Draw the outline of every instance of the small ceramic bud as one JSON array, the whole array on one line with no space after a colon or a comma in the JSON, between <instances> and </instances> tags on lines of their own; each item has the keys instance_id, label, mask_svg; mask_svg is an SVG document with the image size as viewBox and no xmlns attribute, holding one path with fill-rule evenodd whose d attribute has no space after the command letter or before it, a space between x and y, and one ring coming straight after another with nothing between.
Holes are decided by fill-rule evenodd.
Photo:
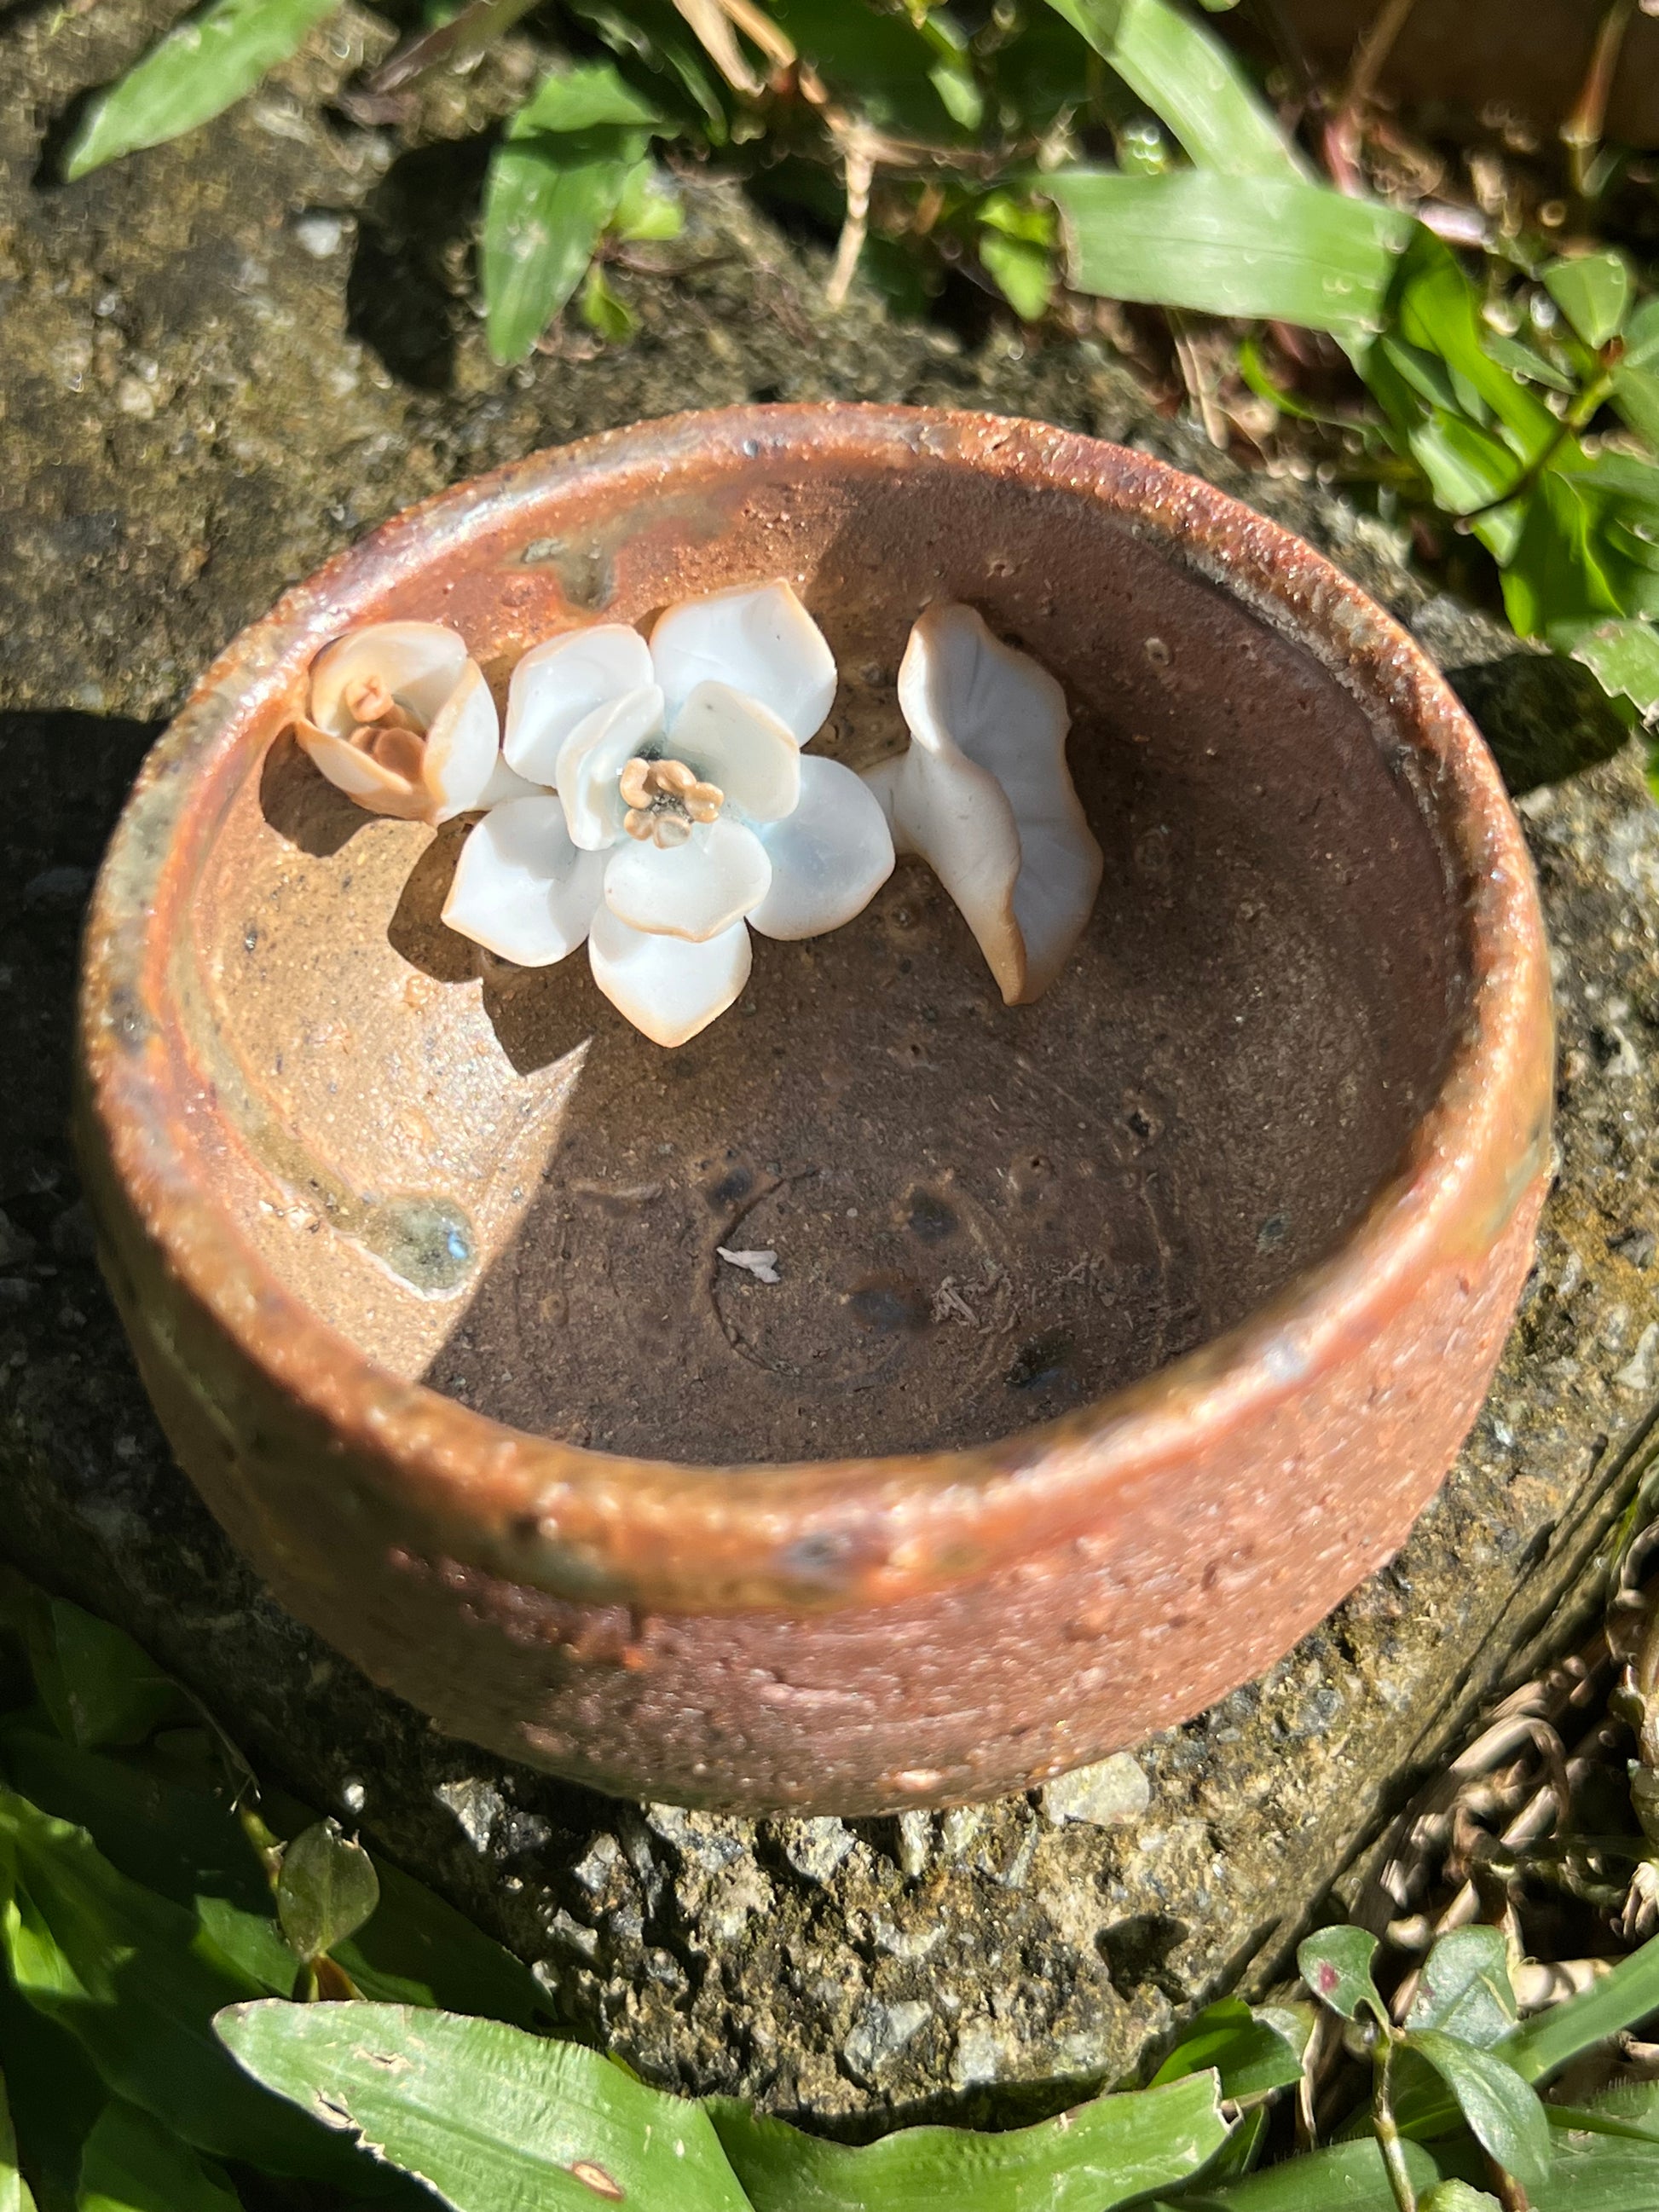
<instances>
[{"instance_id":1,"label":"small ceramic bud","mask_svg":"<svg viewBox=\"0 0 1659 2212\"><path fill-rule=\"evenodd\" d=\"M369 811L437 823L532 789L507 771L501 759L497 712L481 672L458 634L441 624L409 622L366 625L348 632L319 654L310 672L307 713L294 724L296 739L326 779Z\"/></svg>"}]
</instances>

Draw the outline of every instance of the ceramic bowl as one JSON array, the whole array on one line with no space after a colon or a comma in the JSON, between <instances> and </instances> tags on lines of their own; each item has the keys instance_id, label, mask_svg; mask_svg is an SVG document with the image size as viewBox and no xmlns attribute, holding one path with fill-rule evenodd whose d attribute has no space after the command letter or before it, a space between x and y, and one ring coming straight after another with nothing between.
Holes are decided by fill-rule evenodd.
<instances>
[{"instance_id":1,"label":"ceramic bowl","mask_svg":"<svg viewBox=\"0 0 1659 2212\"><path fill-rule=\"evenodd\" d=\"M86 941L79 1133L106 1268L156 1409L208 1504L286 1607L447 1731L614 1793L718 1807L848 1814L955 1802L1030 1785L1178 1721L1265 1668L1397 1547L1445 1473L1481 1401L1527 1268L1548 1157L1552 1021L1537 896L1520 833L1481 738L1410 637L1309 546L1213 489L1141 455L1031 422L900 408L803 405L680 416L540 454L397 517L293 592L211 669L148 760L102 869ZM910 623L937 596L965 600L1066 687L1073 774L1107 860L1095 916L1058 983L1035 1006L1005 1008L958 915L920 863L906 861L854 924L805 945L761 941L743 1001L689 1046L665 1054L620 1022L577 959L520 971L446 932L437 917L464 832L363 815L322 781L288 735L312 656L350 623L422 617L457 625L497 690L532 641L599 616L635 622L689 594L779 576L792 580L835 648L842 686L820 748L863 767L901 743L893 678ZM775 1285L721 1260L720 1248L775 1249Z\"/></svg>"}]
</instances>

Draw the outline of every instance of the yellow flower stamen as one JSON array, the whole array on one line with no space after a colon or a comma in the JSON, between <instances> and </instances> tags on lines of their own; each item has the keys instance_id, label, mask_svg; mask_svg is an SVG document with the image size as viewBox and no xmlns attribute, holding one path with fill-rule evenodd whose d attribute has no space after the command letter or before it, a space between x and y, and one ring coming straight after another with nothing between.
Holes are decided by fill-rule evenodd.
<instances>
[{"instance_id":1,"label":"yellow flower stamen","mask_svg":"<svg viewBox=\"0 0 1659 2212\"><path fill-rule=\"evenodd\" d=\"M664 848L685 842L693 823L708 824L717 818L725 802L720 787L699 778L690 766L677 759L653 760L637 755L627 763L619 779L619 793L627 808L623 826L627 835L641 842L653 841Z\"/></svg>"}]
</instances>

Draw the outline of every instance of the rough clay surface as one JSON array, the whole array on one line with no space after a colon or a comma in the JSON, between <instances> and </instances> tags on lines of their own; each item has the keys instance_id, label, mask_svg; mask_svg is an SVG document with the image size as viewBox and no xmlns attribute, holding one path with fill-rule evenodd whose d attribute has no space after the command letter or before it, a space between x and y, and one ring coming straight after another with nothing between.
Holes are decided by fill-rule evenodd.
<instances>
[{"instance_id":1,"label":"rough clay surface","mask_svg":"<svg viewBox=\"0 0 1659 2212\"><path fill-rule=\"evenodd\" d=\"M617 276L645 325L634 347L499 374L484 362L460 247L477 158L445 144L498 101L521 52L433 103L426 148L401 158L319 104L376 21L351 14L249 105L194 139L69 189L35 182L42 139L80 88L112 75L177 8L112 0L91 11L14 7L0 25L0 385L9 457L0 491L1 750L8 776L0 841L0 1448L6 1547L42 1579L120 1620L209 1697L252 1754L434 1881L540 1967L565 2014L665 2083L751 2092L770 2106L854 2130L896 2112L1009 2111L1062 2100L1066 2081L1121 2074L1227 1977L1263 1972L1458 1711L1484 1695L1583 1576L1659 1386L1659 824L1626 758L1525 803L1559 961L1561 1170L1520 1322L1486 1411L1449 1486L1400 1557L1261 1682L1085 1780L981 1809L887 1821L763 1823L604 1802L441 1740L272 1607L168 1463L97 1281L63 1135L77 917L102 841L149 735L197 669L282 588L385 512L534 446L681 406L763 397L871 397L992 407L1144 442L1223 479L1328 546L1474 687L1520 781L1567 716L1492 627L1424 594L1376 530L1305 485L1242 478L1184 434L1146 420L1108 355L1087 343L1023 345L890 325L869 298L830 319L817 303L823 256L790 246L728 190L689 186L686 235L659 252L672 279Z\"/></svg>"}]
</instances>

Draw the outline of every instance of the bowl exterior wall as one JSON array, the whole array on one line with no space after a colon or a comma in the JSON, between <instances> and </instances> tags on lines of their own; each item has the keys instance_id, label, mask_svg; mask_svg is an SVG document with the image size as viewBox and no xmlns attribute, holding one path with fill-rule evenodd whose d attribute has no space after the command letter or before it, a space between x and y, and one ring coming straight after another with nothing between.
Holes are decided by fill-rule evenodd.
<instances>
[{"instance_id":1,"label":"bowl exterior wall","mask_svg":"<svg viewBox=\"0 0 1659 2212\"><path fill-rule=\"evenodd\" d=\"M149 1391L175 1451L212 1511L288 1609L447 1732L617 1796L757 1813L872 1814L965 1802L1030 1787L1177 1723L1264 1670L1397 1549L1441 1482L1482 1401L1527 1270L1547 1178L1539 1176L1484 1256L1445 1254L1413 1299L1304 1387L1291 1378L1279 1399L1211 1445L1123 1491L1087 1533L963 1585L858 1611L672 1613L556 1595L452 1556L427 1518L397 1504L398 1467L350 1449L251 1361L174 1274L100 1177L104 1266Z\"/></svg>"}]
</instances>

